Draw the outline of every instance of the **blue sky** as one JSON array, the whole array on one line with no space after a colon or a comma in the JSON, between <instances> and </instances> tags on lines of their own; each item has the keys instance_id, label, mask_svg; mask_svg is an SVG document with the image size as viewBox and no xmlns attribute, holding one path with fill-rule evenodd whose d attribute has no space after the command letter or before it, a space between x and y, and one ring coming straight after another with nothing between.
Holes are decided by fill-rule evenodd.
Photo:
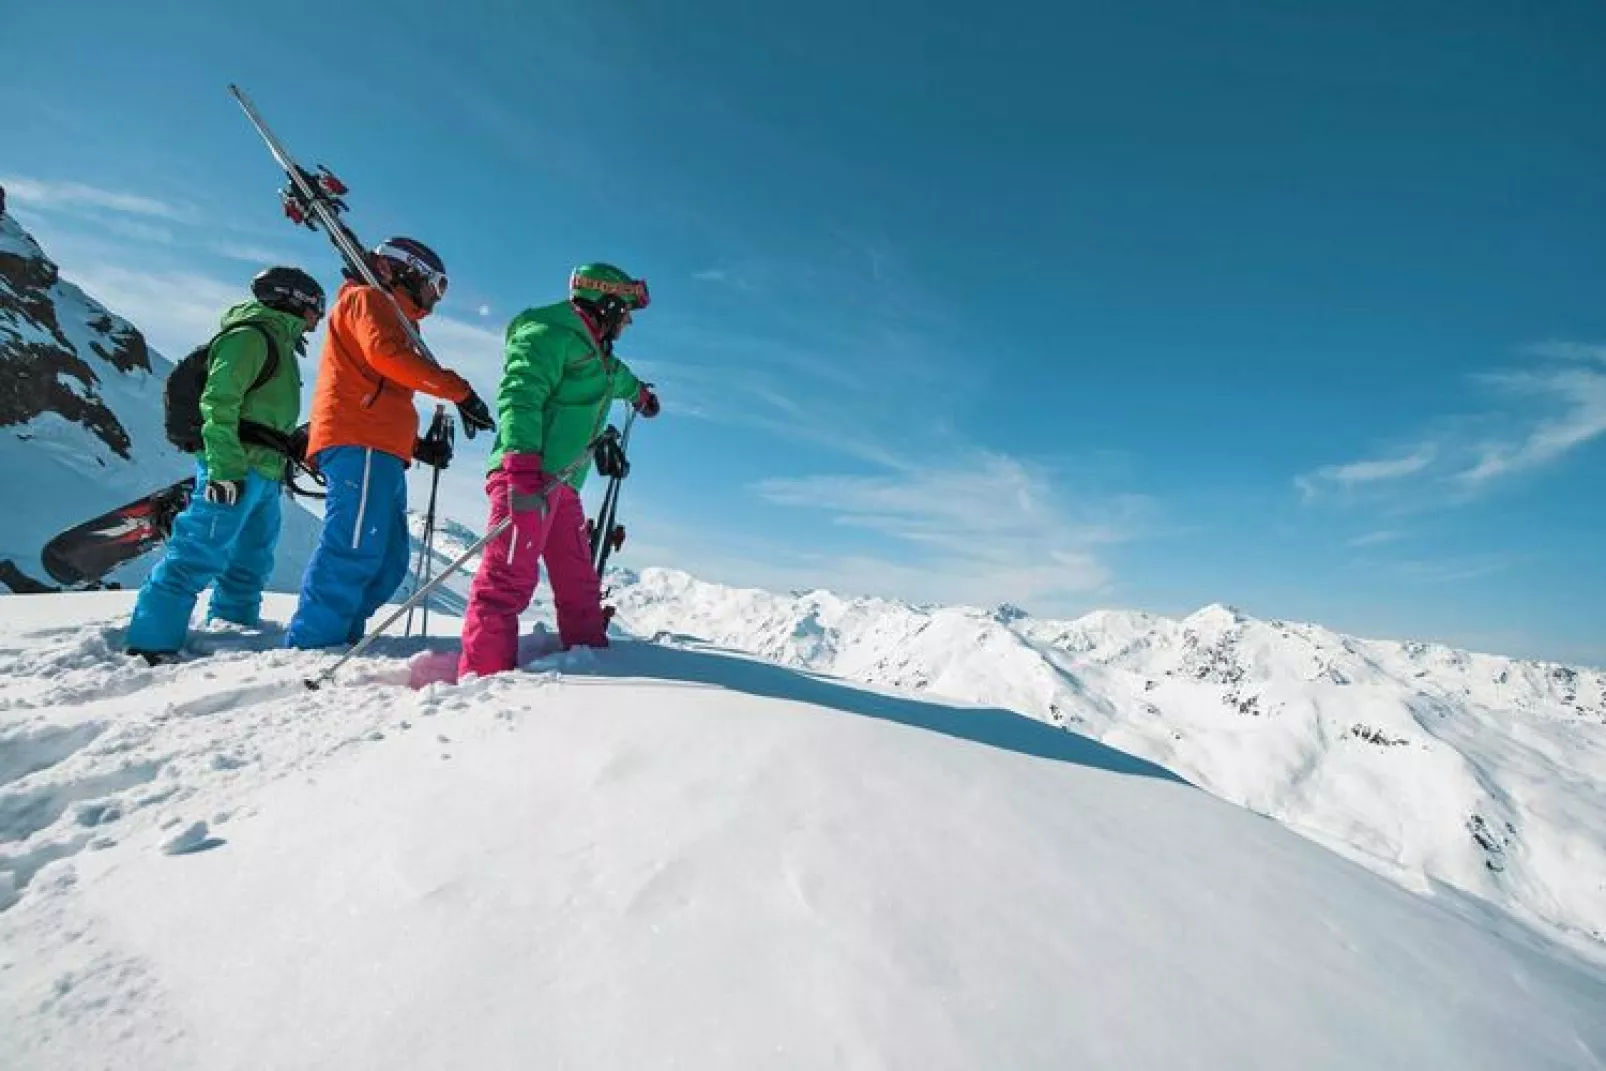
<instances>
[{"instance_id":1,"label":"blue sky","mask_svg":"<svg viewBox=\"0 0 1606 1071\"><path fill-rule=\"evenodd\" d=\"M238 80L304 162L329 162L353 187L351 224L368 240L408 232L442 251L454 281L426 336L489 397L496 385L501 327L518 309L556 299L573 262L606 258L650 279L655 300L620 347L663 393L665 416L641 429L623 511L634 539L622 563L677 565L714 580L989 604L1009 600L1046 615L1114 605L1178 614L1213 601L1370 634L1435 638L1487 649L1606 663L1606 124L1606 9L1594 1L1353 3L1326 12L1283 3L858 4L674 4L397 3L320 7L316 26L272 5L96 4L8 11L0 167L15 212L86 288L137 322L170 356L188 349L264 260L300 262L332 285L338 272L324 241L280 220L273 165L223 89ZM471 462L447 477L450 512L477 523L484 507Z\"/></svg>"}]
</instances>

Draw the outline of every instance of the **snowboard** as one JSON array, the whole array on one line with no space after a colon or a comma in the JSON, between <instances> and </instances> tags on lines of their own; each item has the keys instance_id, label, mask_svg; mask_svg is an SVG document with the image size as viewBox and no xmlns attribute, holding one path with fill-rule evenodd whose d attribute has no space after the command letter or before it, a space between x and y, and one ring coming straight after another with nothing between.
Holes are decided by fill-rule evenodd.
<instances>
[{"instance_id":1,"label":"snowboard","mask_svg":"<svg viewBox=\"0 0 1606 1071\"><path fill-rule=\"evenodd\" d=\"M192 477L151 493L60 533L47 543L41 553L42 565L58 583L70 587L93 586L118 567L156 547L168 538L174 519L188 506L195 483Z\"/></svg>"}]
</instances>

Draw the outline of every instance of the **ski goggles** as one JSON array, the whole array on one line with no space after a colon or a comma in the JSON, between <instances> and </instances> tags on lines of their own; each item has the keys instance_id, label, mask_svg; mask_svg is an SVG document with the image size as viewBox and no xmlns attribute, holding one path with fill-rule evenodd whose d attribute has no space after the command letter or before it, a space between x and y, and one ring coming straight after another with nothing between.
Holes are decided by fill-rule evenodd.
<instances>
[{"instance_id":1,"label":"ski goggles","mask_svg":"<svg viewBox=\"0 0 1606 1071\"><path fill-rule=\"evenodd\" d=\"M292 298L299 302L304 313L314 313L317 319L322 319L326 313L325 300L323 293L309 294L299 290L291 291Z\"/></svg>"},{"instance_id":2,"label":"ski goggles","mask_svg":"<svg viewBox=\"0 0 1606 1071\"><path fill-rule=\"evenodd\" d=\"M650 296L647 282L643 279L636 279L624 282L599 279L588 275L577 274L571 275L570 284L571 289L589 289L605 294L618 296L626 300L632 311L638 311L647 307L650 303Z\"/></svg>"},{"instance_id":3,"label":"ski goggles","mask_svg":"<svg viewBox=\"0 0 1606 1071\"><path fill-rule=\"evenodd\" d=\"M403 264L421 279L437 301L445 296L448 286L448 279L445 273L436 269L408 251L387 243L379 245L374 251L375 255L385 257Z\"/></svg>"},{"instance_id":4,"label":"ski goggles","mask_svg":"<svg viewBox=\"0 0 1606 1071\"><path fill-rule=\"evenodd\" d=\"M311 292L292 286L278 287L274 294L277 299L286 303L297 313L303 315L311 313L318 319L322 319L326 312L324 295L320 292Z\"/></svg>"}]
</instances>

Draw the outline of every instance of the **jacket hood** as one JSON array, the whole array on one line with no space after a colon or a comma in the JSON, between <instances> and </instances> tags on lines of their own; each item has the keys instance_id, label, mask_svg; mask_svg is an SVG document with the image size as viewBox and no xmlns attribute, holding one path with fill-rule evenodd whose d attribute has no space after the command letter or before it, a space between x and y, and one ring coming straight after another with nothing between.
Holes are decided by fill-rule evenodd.
<instances>
[{"instance_id":1,"label":"jacket hood","mask_svg":"<svg viewBox=\"0 0 1606 1071\"><path fill-rule=\"evenodd\" d=\"M255 322L267 327L282 339L287 339L292 345L306 332L306 323L303 317L271 308L253 299L234 305L223 314L219 327L225 329L249 322Z\"/></svg>"}]
</instances>

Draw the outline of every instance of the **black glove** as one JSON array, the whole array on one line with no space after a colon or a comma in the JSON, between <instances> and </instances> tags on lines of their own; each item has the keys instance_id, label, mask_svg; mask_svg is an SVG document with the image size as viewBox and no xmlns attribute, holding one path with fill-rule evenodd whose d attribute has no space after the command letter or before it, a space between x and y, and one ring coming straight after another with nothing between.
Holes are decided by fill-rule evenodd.
<instances>
[{"instance_id":1,"label":"black glove","mask_svg":"<svg viewBox=\"0 0 1606 1071\"><path fill-rule=\"evenodd\" d=\"M446 438L431 435L416 439L412 454L413 459L424 465L444 470L448 467L453 457L453 446Z\"/></svg>"},{"instance_id":2,"label":"black glove","mask_svg":"<svg viewBox=\"0 0 1606 1071\"><path fill-rule=\"evenodd\" d=\"M307 453L310 442L310 424L302 424L289 434L287 441L287 451L288 457L302 467L308 467Z\"/></svg>"},{"instance_id":3,"label":"black glove","mask_svg":"<svg viewBox=\"0 0 1606 1071\"><path fill-rule=\"evenodd\" d=\"M471 440L480 431L495 431L495 425L487 406L477 394L471 390L467 398L457 404L457 409L465 432Z\"/></svg>"},{"instance_id":4,"label":"black glove","mask_svg":"<svg viewBox=\"0 0 1606 1071\"><path fill-rule=\"evenodd\" d=\"M594 459L598 473L603 476L611 478L616 477L623 479L629 475L629 464L616 434L607 434L598 438L593 449ZM608 432L615 430L610 427Z\"/></svg>"},{"instance_id":5,"label":"black glove","mask_svg":"<svg viewBox=\"0 0 1606 1071\"><path fill-rule=\"evenodd\" d=\"M237 505L244 492L245 484L244 480L209 480L202 495L205 501L212 504L233 507Z\"/></svg>"}]
</instances>

